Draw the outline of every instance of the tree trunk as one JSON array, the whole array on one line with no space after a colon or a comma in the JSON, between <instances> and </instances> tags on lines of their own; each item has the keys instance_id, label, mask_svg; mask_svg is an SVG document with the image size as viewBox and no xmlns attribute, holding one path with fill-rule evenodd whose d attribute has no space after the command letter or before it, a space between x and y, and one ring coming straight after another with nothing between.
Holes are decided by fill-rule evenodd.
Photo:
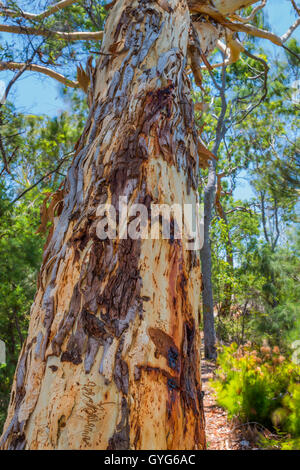
<instances>
[{"instance_id":1,"label":"tree trunk","mask_svg":"<svg viewBox=\"0 0 300 470\"><path fill-rule=\"evenodd\" d=\"M204 239L202 248L200 254L201 258L202 278L203 282L202 297L202 304L204 331L204 345L205 359L216 359L216 340L214 316L213 285L212 287L212 262L211 249L210 230L212 218L212 214L216 196L217 185L216 164L216 160L212 159L209 164L207 183L204 189ZM225 116L227 107L226 96L226 67L224 66L222 72L221 86L217 86L221 100L221 109L216 128L216 136L213 148L213 154L217 155L219 150L220 144L226 133ZM229 13L232 5L232 1L225 2L221 0L217 0L217 7L222 9L226 6ZM232 0L235 5L236 0Z\"/></svg>"},{"instance_id":2,"label":"tree trunk","mask_svg":"<svg viewBox=\"0 0 300 470\"><path fill-rule=\"evenodd\" d=\"M210 228L212 217L212 212L216 191L216 162L214 160L210 162L207 183L204 189L204 242L200 253L201 255L202 279L203 283L202 296L203 324L204 334L204 354L207 359L216 359L216 340L214 320L214 311L212 277L212 264L210 240Z\"/></svg>"},{"instance_id":3,"label":"tree trunk","mask_svg":"<svg viewBox=\"0 0 300 470\"><path fill-rule=\"evenodd\" d=\"M106 24L102 52L91 78L89 97L91 108L84 132L76 147L76 154L67 176L64 188L55 194L51 207L55 208L55 215L46 246L38 282L38 289L32 309L28 337L22 349L15 377L8 414L1 442L1 449L199 449L205 448L204 422L200 375L200 346L198 316L200 297L200 264L198 252L186 250L182 239L130 239L100 240L96 232L98 220L96 212L99 204L110 203L118 210L119 196L128 197L128 206L134 203L144 204L150 209L151 203L190 204L195 208L197 203L198 143L190 94L191 86L185 71L190 18L186 0L168 0L171 9L163 2L118 0L111 11Z\"/></svg>"}]
</instances>

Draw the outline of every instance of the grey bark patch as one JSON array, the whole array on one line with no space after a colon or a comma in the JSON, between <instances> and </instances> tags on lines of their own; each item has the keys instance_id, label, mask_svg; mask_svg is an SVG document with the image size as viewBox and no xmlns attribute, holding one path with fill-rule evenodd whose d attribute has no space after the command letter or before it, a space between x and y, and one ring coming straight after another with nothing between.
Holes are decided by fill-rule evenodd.
<instances>
[{"instance_id":1,"label":"grey bark patch","mask_svg":"<svg viewBox=\"0 0 300 470\"><path fill-rule=\"evenodd\" d=\"M77 341L76 340L76 336L72 335L69 341L67 348L67 350L62 354L61 358L61 362L70 362L76 365L80 364L82 361L81 352Z\"/></svg>"},{"instance_id":2,"label":"grey bark patch","mask_svg":"<svg viewBox=\"0 0 300 470\"><path fill-rule=\"evenodd\" d=\"M95 359L97 353L101 345L101 340L97 339L91 336L88 340L87 352L85 358L84 365L85 369L85 373L89 373L91 369Z\"/></svg>"},{"instance_id":3,"label":"grey bark patch","mask_svg":"<svg viewBox=\"0 0 300 470\"><path fill-rule=\"evenodd\" d=\"M121 419L117 426L116 430L112 437L109 440L107 450L128 450L130 447L130 442L129 413L129 409L128 404L126 398L122 397L121 412Z\"/></svg>"},{"instance_id":4,"label":"grey bark patch","mask_svg":"<svg viewBox=\"0 0 300 470\"><path fill-rule=\"evenodd\" d=\"M117 388L121 391L126 395L128 394L129 382L129 371L127 363L121 357L123 345L123 341L121 340L119 348L116 354L115 361L114 378Z\"/></svg>"}]
</instances>

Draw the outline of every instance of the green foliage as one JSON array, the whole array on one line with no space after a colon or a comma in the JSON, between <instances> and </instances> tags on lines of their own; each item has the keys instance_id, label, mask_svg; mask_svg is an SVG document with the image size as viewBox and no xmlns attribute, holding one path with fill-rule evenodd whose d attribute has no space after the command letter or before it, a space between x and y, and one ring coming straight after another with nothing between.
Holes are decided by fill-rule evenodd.
<instances>
[{"instance_id":1,"label":"green foliage","mask_svg":"<svg viewBox=\"0 0 300 470\"><path fill-rule=\"evenodd\" d=\"M279 247L274 254L257 242L253 248L239 251L241 265L231 270L232 276L232 289L233 301L230 314L225 316L219 315L216 320L216 327L219 340L228 343L235 340L239 345L250 339L261 346L266 339L270 345L278 345L283 349L288 351L292 342L300 338L300 292L299 287L300 269L299 252L297 247L299 234L298 232L295 239L291 238L290 242L284 247ZM224 287L228 279L224 265L224 261L216 256L216 244L213 244L213 272L216 296L216 300L221 306L224 296Z\"/></svg>"},{"instance_id":2,"label":"green foliage","mask_svg":"<svg viewBox=\"0 0 300 470\"><path fill-rule=\"evenodd\" d=\"M296 364L281 354L280 350L276 345L273 349L268 346L264 346L259 349L253 349L250 343L242 347L234 343L227 347L223 347L218 356L218 366L216 378L211 382L216 394L218 403L227 410L230 418L236 417L243 422L255 422L284 435L284 445L289 446L299 442L300 434L300 366Z\"/></svg>"},{"instance_id":3,"label":"green foliage","mask_svg":"<svg viewBox=\"0 0 300 470\"><path fill-rule=\"evenodd\" d=\"M8 102L2 109L2 120L1 131L5 144L6 152L9 157L9 174L5 175L6 190L15 196L20 192L28 187L44 175L53 170L64 156L72 150L83 129L87 114L87 106L79 93L75 93L71 100L66 94L66 103L70 108L71 113L66 111L53 118L45 116L26 115L16 112L15 108ZM51 177L51 182L46 181L45 187L51 186L56 187L61 180L68 165L69 160L62 164L58 172L54 172Z\"/></svg>"},{"instance_id":4,"label":"green foliage","mask_svg":"<svg viewBox=\"0 0 300 470\"><path fill-rule=\"evenodd\" d=\"M216 318L216 330L219 341L227 343L235 341L241 344L250 338L260 344L267 339L271 345L278 345L288 351L292 340L300 339L300 290L299 233L297 229L299 192L299 114L293 101L291 83L298 78L298 69L292 64L291 54L281 55L280 61L267 58L263 52L258 55L269 63L268 94L261 104L245 117L245 113L258 99L258 86L251 77L260 75L262 71L261 64L248 56L227 70L227 108L225 119L227 131L219 150L216 174L222 174L219 203L223 211L215 210L210 233L212 257L212 279L215 310L218 314ZM220 112L220 97L212 96L208 112L199 116L199 126L204 124L204 138L208 144L212 143L216 130L216 117ZM234 196L243 179L247 179L252 195L244 199ZM297 53L297 41L291 40L291 48ZM197 95L198 102L203 99ZM250 50L254 44L249 43Z\"/></svg>"},{"instance_id":5,"label":"green foliage","mask_svg":"<svg viewBox=\"0 0 300 470\"><path fill-rule=\"evenodd\" d=\"M43 194L36 190L13 207L9 206L1 220L0 240L0 338L5 342L6 350L7 364L0 369L0 428L2 428L8 402L10 387L20 349L27 332L29 314L32 301L36 288L36 274L41 261L42 249L44 241L36 232L39 224L39 207L43 198ZM0 207L2 208L10 204L2 187L0 193Z\"/></svg>"},{"instance_id":6,"label":"green foliage","mask_svg":"<svg viewBox=\"0 0 300 470\"><path fill-rule=\"evenodd\" d=\"M8 154L14 154L9 166L10 174L4 174L0 178L0 339L5 342L7 363L0 368L0 433L4 423L11 385L21 347L27 333L30 310L36 289L37 272L41 264L44 239L37 231L40 223L40 209L46 194L55 190L62 182L72 155L64 161L65 154L71 151L83 128L86 112L86 106L79 95L75 94L69 104L72 113L63 112L60 116L51 119L44 116L21 115L9 103L5 106L3 132L4 138L8 141L7 150ZM59 169L46 178L42 178L59 165ZM13 202L18 197L17 201Z\"/></svg>"},{"instance_id":7,"label":"green foliage","mask_svg":"<svg viewBox=\"0 0 300 470\"><path fill-rule=\"evenodd\" d=\"M95 32L103 29L104 22L108 12L104 8L104 2L100 0L96 2L90 0L86 0L81 4L77 3L69 6L62 10L56 12L49 17L32 23L21 17L14 18L10 18L10 24L17 26L23 26L24 32L23 36L9 35L4 35L4 40L2 46L0 46L0 61L6 61L25 62L34 56L33 62L56 70L71 79L75 79L76 75L76 66L80 63L85 64L88 57L92 52L97 53L100 49L101 45L101 41L80 41L72 42L65 40L55 38L49 34L49 37L43 38L36 36L30 36L26 35L26 26L35 26L42 29L52 31L63 31L67 32L86 31ZM41 5L39 1L33 0L27 6L32 11L40 12L48 4ZM17 11L21 8L15 2L9 1L6 6ZM21 7L26 8L26 4Z\"/></svg>"},{"instance_id":8,"label":"green foliage","mask_svg":"<svg viewBox=\"0 0 300 470\"><path fill-rule=\"evenodd\" d=\"M285 246L281 246L273 253L264 245L258 249L256 259L252 259L252 266L242 267L244 279L251 278L251 272L256 274L258 280L260 275L260 286L256 284L256 293L257 299L255 303L251 297L250 311L246 318L248 330L246 339L251 339L260 344L266 339L270 345L278 345L283 349L288 350L292 341L300 338L300 309L299 305L300 293L300 286L299 282L300 274L300 257L299 246L300 234L299 230L295 230L290 233L289 237L286 241Z\"/></svg>"}]
</instances>

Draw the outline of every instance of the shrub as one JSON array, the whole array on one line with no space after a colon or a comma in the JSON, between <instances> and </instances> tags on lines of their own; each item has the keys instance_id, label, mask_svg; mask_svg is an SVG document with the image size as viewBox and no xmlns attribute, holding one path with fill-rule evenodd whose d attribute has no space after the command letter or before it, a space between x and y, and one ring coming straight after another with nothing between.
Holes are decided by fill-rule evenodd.
<instances>
[{"instance_id":1,"label":"shrub","mask_svg":"<svg viewBox=\"0 0 300 470\"><path fill-rule=\"evenodd\" d=\"M223 347L218 357L218 367L215 380L211 381L216 394L218 404L226 409L230 418L236 417L243 422L255 422L275 431L285 433L286 439L280 441L282 446L298 446L300 439L300 366L283 356L277 346L272 348L266 345L254 350L249 343L242 347L234 343L232 345Z\"/></svg>"}]
</instances>

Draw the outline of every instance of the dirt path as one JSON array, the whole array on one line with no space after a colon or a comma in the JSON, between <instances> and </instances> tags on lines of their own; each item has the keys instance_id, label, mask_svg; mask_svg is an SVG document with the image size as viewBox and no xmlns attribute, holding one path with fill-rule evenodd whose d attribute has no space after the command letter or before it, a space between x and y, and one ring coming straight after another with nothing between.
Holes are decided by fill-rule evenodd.
<instances>
[{"instance_id":1,"label":"dirt path","mask_svg":"<svg viewBox=\"0 0 300 470\"><path fill-rule=\"evenodd\" d=\"M213 377L213 373L216 367L214 362L202 359L202 386L204 393L204 407L206 422L206 433L208 450L250 450L252 446L242 434L241 430L237 428L228 421L226 411L219 407L216 402L213 391L209 385L209 380Z\"/></svg>"}]
</instances>

